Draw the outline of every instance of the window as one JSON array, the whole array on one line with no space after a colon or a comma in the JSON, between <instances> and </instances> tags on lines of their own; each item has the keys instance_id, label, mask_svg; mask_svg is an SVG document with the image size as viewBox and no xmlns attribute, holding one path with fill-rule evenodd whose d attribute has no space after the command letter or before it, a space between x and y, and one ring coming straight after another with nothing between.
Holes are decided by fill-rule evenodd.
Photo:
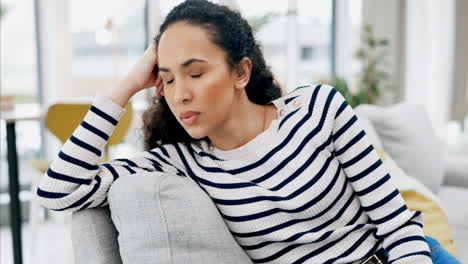
<instances>
[{"instance_id":1,"label":"window","mask_svg":"<svg viewBox=\"0 0 468 264\"><path fill-rule=\"evenodd\" d=\"M1 5L2 10L1 23L1 44L0 48L1 52L1 80L2 94L15 94L17 103L33 102L37 101L36 53L36 43L34 25L34 9L32 0L2 0Z\"/></svg>"},{"instance_id":2,"label":"window","mask_svg":"<svg viewBox=\"0 0 468 264\"><path fill-rule=\"evenodd\" d=\"M308 51L312 57L309 59L298 61L297 79L299 85L318 82L326 76L330 76L331 62L331 36L332 14L332 1L308 0L297 0L298 19L298 49L301 47L306 47L306 54Z\"/></svg>"},{"instance_id":3,"label":"window","mask_svg":"<svg viewBox=\"0 0 468 264\"><path fill-rule=\"evenodd\" d=\"M317 82L325 75L329 75L331 60L330 54L332 11L332 1L308 0L298 0L294 1L274 0L268 2L245 0L220 0L214 2L225 4L233 8L238 9L254 28L255 34L262 47L266 62L270 67L278 81L289 91L300 85ZM166 0L160 2L162 17L166 16L170 9L183 1L170 1Z\"/></svg>"},{"instance_id":4,"label":"window","mask_svg":"<svg viewBox=\"0 0 468 264\"><path fill-rule=\"evenodd\" d=\"M69 5L70 11L70 22L73 52L72 69L73 86L75 90L79 90L81 96L92 96L99 90L104 89L116 84L130 69L146 48L145 24L144 20L145 6L145 0L130 1L120 0L116 1L106 0L97 1L89 0L71 0ZM142 99L142 94L135 99Z\"/></svg>"},{"instance_id":5,"label":"window","mask_svg":"<svg viewBox=\"0 0 468 264\"><path fill-rule=\"evenodd\" d=\"M14 95L16 104L27 103L34 103L38 102L37 68L36 55L36 45L34 5L33 0L2 0L1 5L1 32L0 59L1 63L0 72L1 76L0 81L2 95ZM21 121L16 124L17 149L19 158L19 172L21 189L29 189L30 178L37 172L28 164L30 159L37 158L41 151L41 142L40 123L36 121ZM0 192L6 192L8 185L8 167L6 153L6 138L5 123L1 121L0 128L1 132L0 153L1 158L0 171Z\"/></svg>"},{"instance_id":6,"label":"window","mask_svg":"<svg viewBox=\"0 0 468 264\"><path fill-rule=\"evenodd\" d=\"M146 9L145 0L130 1L126 0L102 0L98 1L88 0L70 0L69 10L71 34L73 51L72 68L72 78L74 94L80 97L94 96L98 91L107 90L111 87L116 86L121 79L128 73L147 47L147 42L145 17ZM137 129L131 129L127 135L124 141L136 148L126 152L130 154L143 149L141 137ZM136 111L140 111L147 103L147 90L143 90L132 97L133 106ZM117 150L112 148L110 154Z\"/></svg>"},{"instance_id":7,"label":"window","mask_svg":"<svg viewBox=\"0 0 468 264\"><path fill-rule=\"evenodd\" d=\"M314 51L313 47L309 46L303 46L301 49L301 59L306 61L311 60L313 59Z\"/></svg>"},{"instance_id":8,"label":"window","mask_svg":"<svg viewBox=\"0 0 468 264\"><path fill-rule=\"evenodd\" d=\"M282 85L289 91L300 85L317 82L324 75L329 74L330 64L330 33L332 1L312 1L308 0L290 1L269 1L267 6L262 2L243 0L238 1L241 12L248 20L252 21L264 17L269 19L258 29L257 36L258 40L262 43L265 59ZM307 59L303 59L303 55L308 56L310 55ZM304 51L301 47L306 47Z\"/></svg>"}]
</instances>

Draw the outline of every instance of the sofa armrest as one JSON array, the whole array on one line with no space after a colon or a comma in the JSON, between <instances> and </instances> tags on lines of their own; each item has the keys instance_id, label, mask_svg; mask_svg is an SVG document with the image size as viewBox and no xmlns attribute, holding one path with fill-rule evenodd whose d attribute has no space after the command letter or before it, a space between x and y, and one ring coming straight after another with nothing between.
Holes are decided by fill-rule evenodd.
<instances>
[{"instance_id":1,"label":"sofa armrest","mask_svg":"<svg viewBox=\"0 0 468 264\"><path fill-rule=\"evenodd\" d=\"M468 155L460 155L458 156L451 156L447 157L445 164L445 168L443 185L454 186L468 188Z\"/></svg>"}]
</instances>

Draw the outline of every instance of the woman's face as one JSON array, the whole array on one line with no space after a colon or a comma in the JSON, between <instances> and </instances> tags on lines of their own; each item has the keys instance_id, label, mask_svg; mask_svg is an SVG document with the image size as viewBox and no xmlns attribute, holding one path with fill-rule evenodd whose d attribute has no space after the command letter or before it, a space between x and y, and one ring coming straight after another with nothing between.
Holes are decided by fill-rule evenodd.
<instances>
[{"instance_id":1,"label":"woman's face","mask_svg":"<svg viewBox=\"0 0 468 264\"><path fill-rule=\"evenodd\" d=\"M192 25L182 22L178 22L168 27L161 37L158 46L158 57L159 69L164 85L163 90L165 98L173 114L191 137L199 139L209 135L213 131L220 127L230 114L235 94L235 74L226 61L225 51L210 41L207 31L199 26ZM181 115L187 111L200 112L195 117L184 119Z\"/></svg>"}]
</instances>

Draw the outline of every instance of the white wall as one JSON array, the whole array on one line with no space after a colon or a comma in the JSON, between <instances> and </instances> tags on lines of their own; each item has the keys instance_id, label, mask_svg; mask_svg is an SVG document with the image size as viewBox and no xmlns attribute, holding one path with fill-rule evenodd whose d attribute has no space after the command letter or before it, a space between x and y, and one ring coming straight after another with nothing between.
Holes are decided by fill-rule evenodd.
<instances>
[{"instance_id":1,"label":"white wall","mask_svg":"<svg viewBox=\"0 0 468 264\"><path fill-rule=\"evenodd\" d=\"M69 1L44 0L39 2L41 30L41 34L40 38L42 53L42 64L44 75L43 85L44 89L44 103L47 104L60 98L66 98L71 96L73 90L72 83L72 44L69 26Z\"/></svg>"},{"instance_id":2,"label":"white wall","mask_svg":"<svg viewBox=\"0 0 468 264\"><path fill-rule=\"evenodd\" d=\"M441 1L437 0L414 0L406 2L406 36L405 34L406 42L405 48L406 57L404 63L404 67L406 70L404 84L404 98L406 102L420 104L425 106L433 123L435 129L439 136L445 136L446 126L449 120L450 107L452 92L454 56L454 33L455 0L449 0Z\"/></svg>"}]
</instances>

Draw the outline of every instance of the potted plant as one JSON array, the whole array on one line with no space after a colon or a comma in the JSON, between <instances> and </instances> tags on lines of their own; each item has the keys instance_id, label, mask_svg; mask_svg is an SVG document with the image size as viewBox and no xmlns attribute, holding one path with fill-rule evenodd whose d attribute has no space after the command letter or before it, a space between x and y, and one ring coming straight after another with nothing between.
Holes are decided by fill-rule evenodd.
<instances>
[{"instance_id":1,"label":"potted plant","mask_svg":"<svg viewBox=\"0 0 468 264\"><path fill-rule=\"evenodd\" d=\"M364 25L361 35L361 45L354 54L356 59L360 61L361 67L355 89L351 89L348 85L348 83L344 78L334 75L328 83L336 88L345 98L353 108L360 104L378 104L382 92L384 83L389 77L388 73L384 70L382 65L385 63L388 52L388 40L376 38L371 25Z\"/></svg>"}]
</instances>

